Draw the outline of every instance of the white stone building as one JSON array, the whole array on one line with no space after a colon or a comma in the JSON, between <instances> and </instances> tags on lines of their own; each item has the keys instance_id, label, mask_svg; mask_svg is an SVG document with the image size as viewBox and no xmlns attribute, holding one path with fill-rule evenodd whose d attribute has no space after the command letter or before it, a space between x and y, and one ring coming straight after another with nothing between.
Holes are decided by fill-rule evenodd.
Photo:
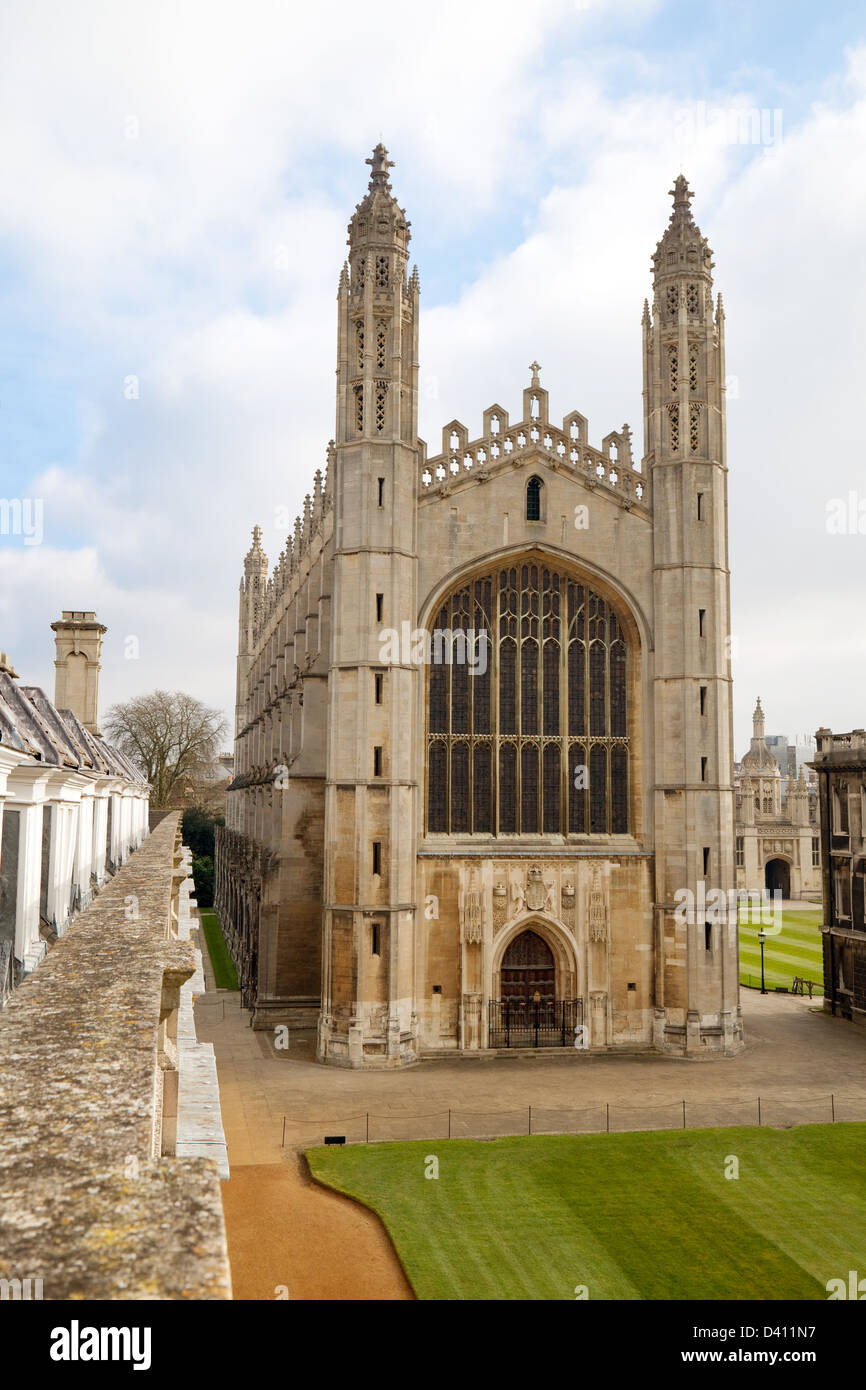
<instances>
[{"instance_id":1,"label":"white stone building","mask_svg":"<svg viewBox=\"0 0 866 1390\"><path fill-rule=\"evenodd\" d=\"M815 793L811 795L802 764L797 779L789 775L785 780L785 794L782 798L783 776L778 762L766 744L764 729L764 714L759 697L753 716L753 735L750 747L740 763L736 786L736 859L737 887L751 893L780 892L783 899L821 901L821 846Z\"/></svg>"},{"instance_id":2,"label":"white stone building","mask_svg":"<svg viewBox=\"0 0 866 1390\"><path fill-rule=\"evenodd\" d=\"M21 685L5 654L0 654L0 1001L42 959L50 942L65 931L74 915L87 905L96 891L148 834L148 786L135 767L95 733L99 644L105 630L92 613L68 612L53 626L57 634L57 688L71 706L58 708L39 687ZM73 676L67 669L67 657L73 658Z\"/></svg>"}]
</instances>

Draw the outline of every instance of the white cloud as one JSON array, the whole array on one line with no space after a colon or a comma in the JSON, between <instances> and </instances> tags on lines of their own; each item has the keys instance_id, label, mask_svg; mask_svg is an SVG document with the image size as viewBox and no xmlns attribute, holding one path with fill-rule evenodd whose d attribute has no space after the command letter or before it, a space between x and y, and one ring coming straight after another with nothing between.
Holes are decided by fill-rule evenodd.
<instances>
[{"instance_id":1,"label":"white cloud","mask_svg":"<svg viewBox=\"0 0 866 1390\"><path fill-rule=\"evenodd\" d=\"M866 661L858 638L839 644L839 632L858 632L857 607L839 594L861 592L865 538L826 536L826 498L866 489L864 429L858 410L866 353L860 332L866 287L859 270L866 225L866 55L855 49L835 90L765 153L722 141L674 95L630 94L620 86L624 70L666 85L637 47L594 41L599 7L551 0L532 6L449 3L435 13L387 2L372 13L344 3L321 6L183 4L32 6L0 14L0 178L11 195L0 205L0 238L19 259L47 330L74 355L81 340L88 366L75 376L80 426L76 447L29 483L46 504L46 544L38 554L2 547L4 643L26 677L48 667L49 621L72 603L96 608L112 628L108 642L139 632L148 663L106 675L107 696L157 684L186 687L221 705L233 699L237 583L250 526L260 520L271 556L286 540L272 525L277 507L298 508L333 430L335 295L348 218L366 183L365 153L381 132L399 162L392 178L421 247L446 260L448 247L500 245L504 219L507 246L438 305L425 307L422 257L422 431L435 453L442 423L457 415L473 430L494 398L516 413L531 358L540 359L555 418L576 406L589 416L594 439L628 420L640 451L640 311L650 288L649 259L668 217L670 182L682 162L696 192L694 212L714 249L728 316L728 368L739 386L728 407L734 626L744 637L734 684L740 752L758 689L772 727L864 722L840 691L863 689ZM706 93L707 105L761 106L761 73L734 95ZM622 3L619 14L639 21L654 5ZM141 398L125 400L122 383L135 373Z\"/></svg>"}]
</instances>

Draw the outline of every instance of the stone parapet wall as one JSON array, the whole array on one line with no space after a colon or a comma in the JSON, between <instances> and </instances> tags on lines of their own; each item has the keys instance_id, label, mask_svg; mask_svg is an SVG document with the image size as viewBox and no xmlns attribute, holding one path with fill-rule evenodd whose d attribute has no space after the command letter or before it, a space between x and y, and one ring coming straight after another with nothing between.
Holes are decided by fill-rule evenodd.
<instances>
[{"instance_id":1,"label":"stone parapet wall","mask_svg":"<svg viewBox=\"0 0 866 1390\"><path fill-rule=\"evenodd\" d=\"M196 974L195 950L189 942L176 939L178 890L186 875L178 842L178 816L166 817L9 1000L0 1018L0 1278L42 1278L45 1299L228 1299L231 1289L217 1165L206 1158L176 1158L178 1026L182 986Z\"/></svg>"},{"instance_id":2,"label":"stone parapet wall","mask_svg":"<svg viewBox=\"0 0 866 1390\"><path fill-rule=\"evenodd\" d=\"M178 1032L178 1106L176 1140L177 1156L210 1158L216 1162L221 1179L226 1180L230 1177L225 1134L222 1123L217 1070L213 1043L199 1042L196 1032L194 1009L196 999L206 992L201 947L194 947L196 965L195 974L181 987ZM181 847L181 867L187 875L180 884L178 895L177 934L181 941L192 941L191 933L198 930L197 903L192 895L195 887L192 875L192 851L186 846Z\"/></svg>"}]
</instances>

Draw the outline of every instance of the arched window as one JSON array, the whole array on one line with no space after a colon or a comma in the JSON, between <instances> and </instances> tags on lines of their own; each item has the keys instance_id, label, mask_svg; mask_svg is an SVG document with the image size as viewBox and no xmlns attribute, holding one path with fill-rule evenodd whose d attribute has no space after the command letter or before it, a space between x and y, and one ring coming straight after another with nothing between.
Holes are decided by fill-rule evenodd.
<instances>
[{"instance_id":1,"label":"arched window","mask_svg":"<svg viewBox=\"0 0 866 1390\"><path fill-rule=\"evenodd\" d=\"M455 590L438 609L433 630L428 685L427 784L427 829L429 833L470 835L625 834L629 829L628 648L619 616L607 601L571 575L535 562L494 569Z\"/></svg>"},{"instance_id":2,"label":"arched window","mask_svg":"<svg viewBox=\"0 0 866 1390\"><path fill-rule=\"evenodd\" d=\"M537 521L541 520L541 499L543 484L539 477L534 476L527 482L526 493L526 520Z\"/></svg>"}]
</instances>

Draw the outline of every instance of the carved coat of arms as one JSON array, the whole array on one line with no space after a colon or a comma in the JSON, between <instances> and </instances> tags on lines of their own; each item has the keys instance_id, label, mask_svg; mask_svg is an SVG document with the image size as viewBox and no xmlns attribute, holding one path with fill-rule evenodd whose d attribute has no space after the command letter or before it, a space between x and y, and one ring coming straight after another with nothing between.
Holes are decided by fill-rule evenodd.
<instances>
[{"instance_id":1,"label":"carved coat of arms","mask_svg":"<svg viewBox=\"0 0 866 1390\"><path fill-rule=\"evenodd\" d=\"M524 896L527 908L531 911L542 911L546 905L548 894L544 881L541 868L536 865L529 869Z\"/></svg>"}]
</instances>

